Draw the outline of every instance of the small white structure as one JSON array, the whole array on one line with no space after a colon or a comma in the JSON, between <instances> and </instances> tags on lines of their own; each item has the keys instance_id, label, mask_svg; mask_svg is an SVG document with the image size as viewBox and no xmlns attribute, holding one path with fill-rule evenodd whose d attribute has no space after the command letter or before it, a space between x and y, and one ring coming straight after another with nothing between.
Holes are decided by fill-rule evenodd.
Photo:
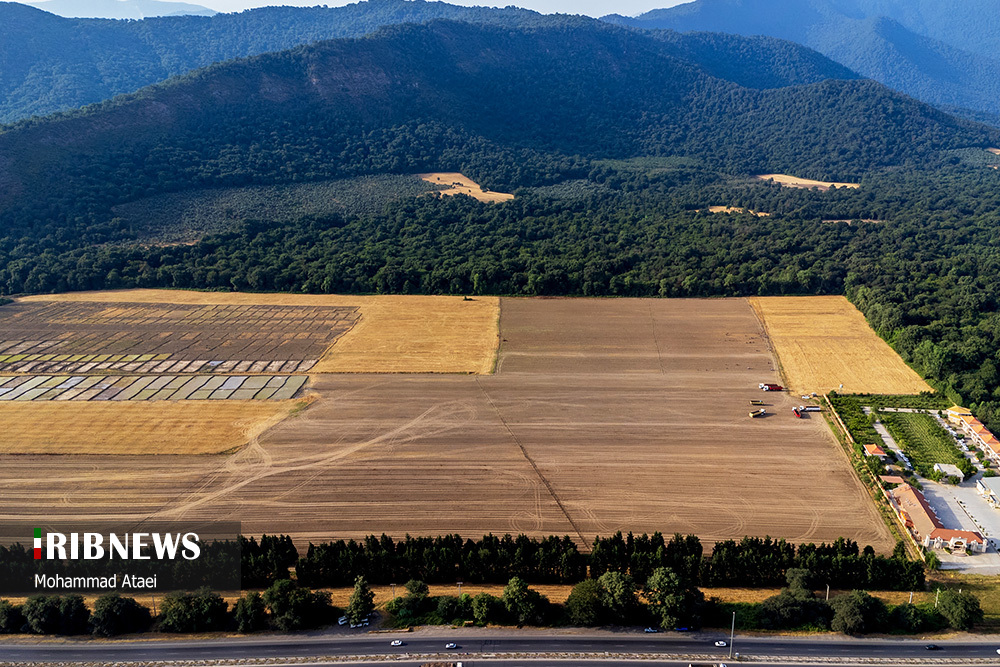
<instances>
[{"instance_id":1,"label":"small white structure","mask_svg":"<svg viewBox=\"0 0 1000 667\"><path fill-rule=\"evenodd\" d=\"M936 463L933 467L934 470L942 473L948 477L954 477L960 481L964 481L964 473L956 466L952 464L940 463Z\"/></svg>"},{"instance_id":2,"label":"small white structure","mask_svg":"<svg viewBox=\"0 0 1000 667\"><path fill-rule=\"evenodd\" d=\"M1000 477L982 477L977 482L977 492L986 499L992 507L996 508L1000 507Z\"/></svg>"}]
</instances>

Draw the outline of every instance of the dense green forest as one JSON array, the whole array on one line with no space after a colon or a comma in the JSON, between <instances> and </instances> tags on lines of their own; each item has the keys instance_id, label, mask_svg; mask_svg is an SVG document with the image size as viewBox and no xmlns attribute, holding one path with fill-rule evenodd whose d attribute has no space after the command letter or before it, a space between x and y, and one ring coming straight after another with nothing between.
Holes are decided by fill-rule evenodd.
<instances>
[{"instance_id":1,"label":"dense green forest","mask_svg":"<svg viewBox=\"0 0 1000 667\"><path fill-rule=\"evenodd\" d=\"M369 38L336 41L219 65L87 110L12 125L0 133L0 287L3 294L143 286L326 292L387 292L665 296L845 293L913 366L996 428L1000 428L998 217L1000 174L987 147L1000 146L1000 132L945 115L870 81L828 78L844 70L826 60L787 58L787 43L700 35L681 42L574 18L557 26L520 30L445 22L388 28ZM297 192L322 192L341 178L459 170L494 190L516 192L514 201L494 206L463 197L405 196L362 209L280 206L281 215L261 214L260 208L223 205L227 217L196 245L169 245L134 212L162 197L225 188L262 194L267 188L314 184ZM752 174L773 172L861 183L859 189L795 190L751 179ZM739 206L773 214L767 218L703 213L709 205ZM772 81L776 87L746 87L740 81Z\"/></svg>"},{"instance_id":2,"label":"dense green forest","mask_svg":"<svg viewBox=\"0 0 1000 667\"><path fill-rule=\"evenodd\" d=\"M806 45L859 73L939 107L952 109L967 117L1000 124L1000 59L996 58L1000 20L995 3L990 0L971 0L959 3L944 3L928 0L714 0L699 0L631 17L612 15L603 19L613 23L647 29L697 30L745 35L768 35Z\"/></svg>"}]
</instances>

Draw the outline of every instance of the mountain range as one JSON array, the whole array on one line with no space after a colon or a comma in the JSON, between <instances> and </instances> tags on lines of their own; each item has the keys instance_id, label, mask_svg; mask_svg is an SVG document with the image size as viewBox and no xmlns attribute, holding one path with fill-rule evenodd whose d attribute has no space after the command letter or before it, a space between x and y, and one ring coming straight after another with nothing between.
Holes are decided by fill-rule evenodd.
<instances>
[{"instance_id":1,"label":"mountain range","mask_svg":"<svg viewBox=\"0 0 1000 667\"><path fill-rule=\"evenodd\" d=\"M386 25L444 19L516 27L551 24L562 19L512 7L503 8L465 7L419 0L371 0L340 7L272 7L211 16L167 16L134 21L64 18L17 3L0 2L0 123L70 109L113 97L213 63L285 49L322 40L368 34ZM666 29L770 36L806 45L857 72L921 100L972 119L1000 125L1000 14L996 0L970 0L954 6L921 0L698 0L684 5L652 11L638 17L606 16L607 22L644 29ZM111 4L142 8L130 3L155 0L103 0ZM50 0L37 6L58 10L53 3L71 0Z\"/></svg>"},{"instance_id":2,"label":"mountain range","mask_svg":"<svg viewBox=\"0 0 1000 667\"><path fill-rule=\"evenodd\" d=\"M0 123L75 108L113 97L216 62L287 49L317 41L368 34L383 26L402 23L420 23L439 18L513 26L527 25L556 20L527 10L462 7L439 2L399 0L371 0L341 7L269 7L230 14L207 16L172 16L133 21L64 18L18 3L0 2Z\"/></svg>"},{"instance_id":3,"label":"mountain range","mask_svg":"<svg viewBox=\"0 0 1000 667\"><path fill-rule=\"evenodd\" d=\"M686 4L651 11L634 18L612 15L603 18L609 22L645 29L669 29L681 31L711 31L745 35L768 35L808 46L858 72L917 98L968 117L1000 123L1000 4L994 0L971 0L959 3L933 2L926 0L698 0Z\"/></svg>"},{"instance_id":4,"label":"mountain range","mask_svg":"<svg viewBox=\"0 0 1000 667\"><path fill-rule=\"evenodd\" d=\"M197 187L342 177L368 173L458 170L478 160L517 163L519 150L542 156L627 157L646 155L694 155L730 172L747 173L792 170L803 176L844 180L883 166L931 159L936 151L998 142L996 133L945 114L857 75L808 49L768 38L633 31L582 18L562 19L552 25L521 30L448 21L392 26L367 37L335 40L216 65L83 110L17 124L0 133L0 209L38 210L40 201L120 202L155 193ZM543 182L547 177L522 164L520 177L492 168L489 185L507 188Z\"/></svg>"},{"instance_id":5,"label":"mountain range","mask_svg":"<svg viewBox=\"0 0 1000 667\"><path fill-rule=\"evenodd\" d=\"M42 0L38 2L30 2L24 3L63 17L74 18L141 19L150 17L192 15L209 16L216 14L214 10L198 5L179 2L170 2L162 0Z\"/></svg>"}]
</instances>

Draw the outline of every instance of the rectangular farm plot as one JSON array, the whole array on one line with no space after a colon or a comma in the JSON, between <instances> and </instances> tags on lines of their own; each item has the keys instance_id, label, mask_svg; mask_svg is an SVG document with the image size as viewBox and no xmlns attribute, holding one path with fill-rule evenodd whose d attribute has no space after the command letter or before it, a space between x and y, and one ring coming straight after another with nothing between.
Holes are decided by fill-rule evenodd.
<instances>
[{"instance_id":1,"label":"rectangular farm plot","mask_svg":"<svg viewBox=\"0 0 1000 667\"><path fill-rule=\"evenodd\" d=\"M42 402L51 400L81 402L93 401L136 402L151 400L221 400L225 399L244 400L287 400L295 397L308 381L307 376L266 375L262 376L224 376L214 375L193 377L179 376L34 376L0 377L0 401Z\"/></svg>"},{"instance_id":2,"label":"rectangular farm plot","mask_svg":"<svg viewBox=\"0 0 1000 667\"><path fill-rule=\"evenodd\" d=\"M189 362L184 368L174 363L164 373L283 373L453 373L490 374L495 365L498 343L499 299L495 297L413 296L386 295L372 296L226 293L142 289L132 290L72 293L23 297L4 307L6 313L23 306L99 306L122 324L112 335L102 337L115 342L114 354L108 351L63 350L67 342L46 325L29 340L14 339L0 323L0 355L0 373L54 373L50 364L65 364L58 372L84 375L96 370L127 373L149 374L160 361ZM124 346L135 327L145 327L153 334L178 329L162 325L183 311L189 313L185 322L203 327L212 333L227 335L224 355L216 353L223 348L208 350L201 356L191 356L196 340L190 332L153 350L170 355L153 363L149 344ZM316 332L295 323L302 313L324 309L342 311L325 346L314 344ZM152 324L132 316L136 307L149 307L168 314ZM65 361L41 361L42 351L59 344L51 354L69 355ZM91 336L80 345L94 345L101 337ZM264 354L258 331L268 334ZM8 351L14 348L30 351L20 355ZM24 326L17 334L27 336ZM235 362L224 370L222 363Z\"/></svg>"},{"instance_id":3,"label":"rectangular farm plot","mask_svg":"<svg viewBox=\"0 0 1000 667\"><path fill-rule=\"evenodd\" d=\"M863 315L842 296L810 296L806 297L767 297L751 298L751 303L762 320L777 355L785 382L794 393L837 391L843 393L914 394L932 390L868 325Z\"/></svg>"},{"instance_id":4,"label":"rectangular farm plot","mask_svg":"<svg viewBox=\"0 0 1000 667\"><path fill-rule=\"evenodd\" d=\"M301 401L196 401L145 403L133 401L115 402L11 402L0 405L0 420L5 425L0 431L0 454L180 455L213 454L232 450L243 445L287 416Z\"/></svg>"},{"instance_id":5,"label":"rectangular farm plot","mask_svg":"<svg viewBox=\"0 0 1000 667\"><path fill-rule=\"evenodd\" d=\"M7 306L0 324L0 337L6 353L0 356L0 372L37 373L85 373L102 370L145 374L214 372L226 374L241 371L290 373L311 368L330 346L359 319L356 306L308 306L83 302L66 301L50 302L21 301Z\"/></svg>"}]
</instances>

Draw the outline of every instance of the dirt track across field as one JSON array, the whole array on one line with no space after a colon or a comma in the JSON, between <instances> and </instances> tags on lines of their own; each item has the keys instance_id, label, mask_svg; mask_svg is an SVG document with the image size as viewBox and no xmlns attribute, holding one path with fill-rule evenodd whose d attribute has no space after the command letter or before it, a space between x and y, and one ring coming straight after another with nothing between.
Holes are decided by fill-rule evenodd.
<instances>
[{"instance_id":1,"label":"dirt track across field","mask_svg":"<svg viewBox=\"0 0 1000 667\"><path fill-rule=\"evenodd\" d=\"M806 543L846 536L885 552L893 547L890 536L821 418L795 419L789 410L796 401L784 394L762 395L756 384L778 380L764 333L746 299L678 300L503 299L500 354L497 375L320 375L311 386L318 396L310 408L275 427L237 453L226 457L0 457L1 518L117 517L121 519L205 517L242 520L245 533L289 532L301 543L385 532L393 536L455 533L477 537L485 533L568 534L584 543L616 531L697 533L707 542L750 535L769 535ZM747 415L750 398L765 398L770 417L752 420Z\"/></svg>"}]
</instances>

